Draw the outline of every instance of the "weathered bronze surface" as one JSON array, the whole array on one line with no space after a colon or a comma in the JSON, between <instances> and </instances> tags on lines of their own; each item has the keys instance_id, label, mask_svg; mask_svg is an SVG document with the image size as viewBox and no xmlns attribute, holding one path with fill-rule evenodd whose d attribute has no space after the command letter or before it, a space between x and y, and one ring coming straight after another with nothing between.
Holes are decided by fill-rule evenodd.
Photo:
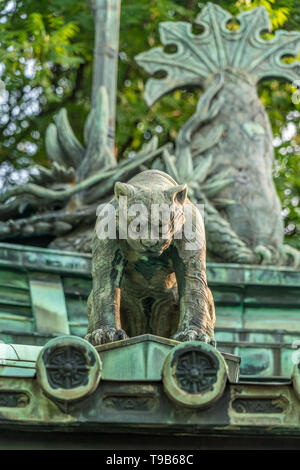
<instances>
[{"instance_id":1,"label":"weathered bronze surface","mask_svg":"<svg viewBox=\"0 0 300 470\"><path fill-rule=\"evenodd\" d=\"M72 336L63 336L49 341L39 353L36 363L37 378L40 385L47 396L59 402L67 403L82 399L82 398L90 395L98 386L101 375L102 363L97 353L91 345L83 339Z\"/></svg>"},{"instance_id":2,"label":"weathered bronze surface","mask_svg":"<svg viewBox=\"0 0 300 470\"><path fill-rule=\"evenodd\" d=\"M200 343L195 341L192 341L176 346L169 354L165 361L163 369L163 382L165 391L169 398L179 405L194 408L205 408L210 406L220 398L223 394L226 382L229 378L226 362L220 353L209 345Z\"/></svg>"},{"instance_id":3,"label":"weathered bronze surface","mask_svg":"<svg viewBox=\"0 0 300 470\"><path fill-rule=\"evenodd\" d=\"M194 36L188 23L163 23L160 28L163 45L176 44L178 50L172 55L158 48L136 58L151 73L163 69L168 74L165 80L149 79L145 96L150 104L172 89L188 85L201 86L204 90L194 114L181 130L175 144L158 148L155 138L132 159L118 164L112 151L114 120L114 94L107 89L107 78L99 75L99 60L95 65L92 109L85 125L84 146L76 139L63 109L47 131L46 143L51 169L42 168L29 184L11 190L0 196L1 240L32 242L37 235L39 243L73 251L65 251L0 244L0 338L9 344L0 343L0 429L21 425L24 430L114 432L197 436L201 435L299 437L300 390L299 345L300 284L299 253L283 245L281 210L271 177L273 153L270 125L256 93L256 82L275 76L292 81L299 73L299 62L285 66L280 59L283 53L296 54L300 44L300 34L278 31L270 42L258 36L269 24L266 12L262 7L238 16L239 29L230 32L226 26L230 16L218 6L208 3L196 21L205 28L201 34ZM187 182L191 203L205 203L206 233L211 260L245 264L207 263L207 278L215 299L217 318L215 334L220 352L210 345L199 341L183 343L149 334L94 347L83 339L65 334L84 336L87 327L86 304L91 287L91 256L73 250L91 252L91 236L97 205L111 197L116 180L116 196L124 193L137 201L160 202L165 191L184 200ZM188 340L213 341L214 316L212 298L206 282L205 249L187 254L174 240L141 256L137 255L138 242L105 244L95 237L93 294L90 298L89 338L95 345L124 337L121 327L131 336L146 332ZM149 175L162 174L152 170L146 179L136 175L144 165L153 165L153 169L164 170L180 184L158 183L149 199ZM97 39L103 32L99 25L119 16L119 1L113 0L114 9L101 16L100 1L91 2L98 20ZM115 78L116 72L117 34L104 40L115 52L104 60ZM293 266L289 268L252 266L261 263ZM241 356L241 378L238 382L239 360ZM119 287L121 291L121 306L117 303ZM30 215L22 218L24 207ZM202 224L200 237L205 238ZM178 300L175 273L179 289Z\"/></svg>"},{"instance_id":4,"label":"weathered bronze surface","mask_svg":"<svg viewBox=\"0 0 300 470\"><path fill-rule=\"evenodd\" d=\"M290 81L296 80L299 75L300 63L284 64L280 59L287 54L296 57L300 49L300 36L299 32L276 31L273 39L269 41L261 39L262 33L271 29L268 13L263 6L237 15L239 28L231 31L227 26L232 16L216 4L208 3L197 17L195 22L204 30L199 34L193 34L190 24L183 22L166 22L160 24L161 40L164 46L173 45L172 54L160 47L138 55L135 60L151 74L164 71L164 79L150 78L146 85L145 97L149 106L171 90L185 86L202 87L204 91L199 100L196 112L182 128L178 137L173 155L165 155L164 167L177 181L188 183L194 188L193 200L205 203L208 250L217 259L231 262L258 263L259 256L264 264L292 264L298 267L300 260L299 253L283 244L284 231L280 204L272 178L274 156L272 132L268 117L259 100L256 89L257 83L274 77Z\"/></svg>"},{"instance_id":5,"label":"weathered bronze surface","mask_svg":"<svg viewBox=\"0 0 300 470\"><path fill-rule=\"evenodd\" d=\"M215 315L213 299L207 284L206 273L206 251L205 234L202 216L195 206L187 199L187 185L178 186L175 181L166 174L156 170L150 170L141 173L130 180L128 184L115 183L115 198L111 203L116 209L116 219L121 219L119 197L127 197L128 213L133 205L143 205L149 216L154 205L165 204L168 208L173 205L171 218L166 222L160 217L160 232L157 239L151 239L151 234L135 239L129 230L126 238L122 239L118 228L116 239L108 237L100 239L96 227L103 222L104 215L100 214L97 221L93 242L92 268L93 288L88 303L88 314L89 322L87 338L92 344L96 345L146 333L151 333L168 338L172 337L180 341L197 340L214 343L214 331ZM197 238L196 247L190 248L185 233L180 239L175 237L184 227L185 223L184 209L189 205L192 210L194 233ZM130 222L129 218L125 221L127 226ZM168 238L163 237L164 233Z\"/></svg>"},{"instance_id":6,"label":"weathered bronze surface","mask_svg":"<svg viewBox=\"0 0 300 470\"><path fill-rule=\"evenodd\" d=\"M201 436L201 435L238 436L260 435L278 437L289 436L300 437L299 420L300 405L298 385L290 379L281 380L260 378L236 381L228 381L225 359L217 359L219 354L215 348L200 342L189 342L175 345L174 341L154 337L146 336L97 347L105 371L105 363L110 363L109 355L120 350L119 375L123 380L118 380L117 367L115 376L110 378L102 376L93 389L83 387L78 395L78 387L70 389L68 384L62 384L62 388L51 388L51 394L46 393L47 377L42 381L34 376L1 377L0 386L0 428L5 429L20 425L23 431L37 430L41 431L82 432L125 432L131 434L145 434ZM177 381L176 370L180 356L190 352L195 347L199 353L215 355L218 373L214 387L219 387L212 401L213 388L202 389L198 394L181 388L182 394L173 395L166 378ZM138 380L126 380L126 363L129 377L131 373L132 356L145 357L145 362L149 362L158 344L164 349L165 359L163 369L156 377L147 375L147 368ZM82 348L85 343L87 350L96 351L89 343L74 337L65 337L48 343L38 357L43 358L43 352L50 351L55 343L57 348L66 347L65 338L70 340L74 349ZM150 345L145 356L144 344ZM195 403L201 398L202 404ZM18 369L17 362L13 368ZM100 374L100 368L95 377ZM131 350L134 345L137 349Z\"/></svg>"},{"instance_id":7,"label":"weathered bronze surface","mask_svg":"<svg viewBox=\"0 0 300 470\"><path fill-rule=\"evenodd\" d=\"M181 387L191 393L197 393L206 388L209 388L216 380L217 367L213 360L209 360L202 352L190 351L183 355L178 362L176 369L175 375Z\"/></svg>"},{"instance_id":8,"label":"weathered bronze surface","mask_svg":"<svg viewBox=\"0 0 300 470\"><path fill-rule=\"evenodd\" d=\"M296 346L300 344L299 316L300 312L300 272L288 267L246 266L207 262L208 284L213 294L216 311L215 339L220 350L241 356L241 376L291 376L293 366L292 359L297 359L299 352ZM91 278L91 256L86 254L72 253L32 247L27 247L10 244L0 244L0 323L1 339L8 343L18 344L18 350L33 349L43 345L54 336L65 334L64 329L58 331L53 311L65 316L71 334L83 337L87 329L86 304L92 285ZM43 310L35 307L36 296L30 296L31 273L44 273L45 287L54 273L60 278L61 295L56 300L64 299L64 303L59 302L54 306L55 296L51 303L44 303ZM51 332L44 332L39 329L42 322L35 315L46 314L47 310L52 321ZM11 363L17 356L11 354L8 361L2 364L1 373L11 371ZM25 362L29 360L20 353ZM27 374L33 369L26 368Z\"/></svg>"}]
</instances>

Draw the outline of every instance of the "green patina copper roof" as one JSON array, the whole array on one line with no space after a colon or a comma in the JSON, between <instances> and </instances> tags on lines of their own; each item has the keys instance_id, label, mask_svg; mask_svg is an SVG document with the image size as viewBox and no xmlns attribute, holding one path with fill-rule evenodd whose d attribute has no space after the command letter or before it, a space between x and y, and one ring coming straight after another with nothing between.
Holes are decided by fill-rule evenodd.
<instances>
[{"instance_id":1,"label":"green patina copper roof","mask_svg":"<svg viewBox=\"0 0 300 470\"><path fill-rule=\"evenodd\" d=\"M279 376L290 376L296 351L297 341L300 341L300 272L289 268L244 266L231 264L208 263L207 270L208 280L215 300L217 317L216 334L218 346L222 351L242 356L241 370L242 375ZM51 338L58 335L71 334L84 337L87 328L86 303L91 287L91 256L32 247L7 244L0 244L0 338L7 343L42 346Z\"/></svg>"}]
</instances>

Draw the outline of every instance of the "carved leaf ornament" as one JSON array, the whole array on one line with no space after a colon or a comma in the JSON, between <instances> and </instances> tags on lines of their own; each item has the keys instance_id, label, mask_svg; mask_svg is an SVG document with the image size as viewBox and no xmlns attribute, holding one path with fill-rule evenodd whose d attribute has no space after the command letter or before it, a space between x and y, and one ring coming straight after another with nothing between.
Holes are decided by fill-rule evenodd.
<instances>
[{"instance_id":1,"label":"carved leaf ornament","mask_svg":"<svg viewBox=\"0 0 300 470\"><path fill-rule=\"evenodd\" d=\"M163 79L150 78L147 82L145 92L145 98L149 107L164 95L172 90L188 85L202 86L209 75L215 75L218 71L228 67L242 69L253 76L256 81L272 78L284 78L290 81L299 78L300 70L300 62L284 64L281 59L287 56L295 57L300 48L300 33L277 30L272 40L266 40L261 37L262 33L272 30L267 11L263 6L239 14L236 18L239 24L239 28L235 30L228 29L227 24L233 19L230 14L217 5L208 3L197 17L195 23L203 28L203 32L198 35L193 33L191 24L184 22L167 22L161 23L159 28L161 41L164 46L176 45L176 52L168 53L161 47L154 48L137 56L136 60L150 75L163 71L166 75Z\"/></svg>"}]
</instances>

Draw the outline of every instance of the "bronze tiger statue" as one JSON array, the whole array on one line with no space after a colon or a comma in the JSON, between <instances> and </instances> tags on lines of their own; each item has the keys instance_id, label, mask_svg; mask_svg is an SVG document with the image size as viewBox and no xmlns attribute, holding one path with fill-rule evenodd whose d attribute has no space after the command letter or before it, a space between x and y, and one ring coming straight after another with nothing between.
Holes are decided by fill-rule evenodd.
<instances>
[{"instance_id":1,"label":"bronze tiger statue","mask_svg":"<svg viewBox=\"0 0 300 470\"><path fill-rule=\"evenodd\" d=\"M179 185L166 173L156 170L149 170L140 173L126 183L117 182L114 189L115 197L110 203L115 210L117 227L120 220L120 196L127 197L127 217L125 221L127 230L134 221L130 214L130 208L135 204L143 205L149 213L153 204L163 204L172 208L167 223L159 215L156 221L159 227L157 238L131 236L130 232L126 238L121 237L117 228L116 238L99 238L99 225L103 220L103 212L98 216L93 238L92 268L93 286L88 302L88 332L86 338L93 346L148 333L181 341L198 340L215 345L214 336L215 310L211 292L207 285L206 270L206 248L204 224L200 213L187 197L187 188L185 184ZM197 243L191 246L185 235L186 220L184 212L188 205L190 210L193 230ZM144 227L149 223L145 220Z\"/></svg>"}]
</instances>

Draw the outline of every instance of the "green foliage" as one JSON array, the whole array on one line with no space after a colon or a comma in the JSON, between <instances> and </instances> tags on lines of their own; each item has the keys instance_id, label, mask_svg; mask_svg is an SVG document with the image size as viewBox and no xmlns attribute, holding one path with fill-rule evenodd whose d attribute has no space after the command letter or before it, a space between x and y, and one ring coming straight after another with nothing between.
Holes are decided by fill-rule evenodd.
<instances>
[{"instance_id":1,"label":"green foliage","mask_svg":"<svg viewBox=\"0 0 300 470\"><path fill-rule=\"evenodd\" d=\"M45 129L62 106L66 107L73 129L81 141L83 125L90 107L91 80L94 34L93 19L86 0L52 0L47 2L39 0L0 0L0 63L5 65L0 79L4 82L6 91L0 86L0 163L4 161L12 163L15 168L25 168L34 162L48 166L44 145ZM154 135L158 135L161 144L174 139L182 125L194 111L200 90L179 90L163 98L149 110L142 98L147 75L133 60L136 55L160 44L158 26L161 21L193 20L199 12L198 0L127 0L122 2L121 16L118 88L116 149L119 158L124 158L131 152L137 150ZM291 85L274 81L260 85L259 93L270 117L275 138L276 150L275 180L284 209L288 237L292 244L300 246L300 240L295 234L300 231L300 158L299 116L300 106L292 103L292 95L295 90ZM296 0L217 0L219 5L234 14L262 5L267 8L273 27L289 30L300 30L300 2ZM287 133L286 128L295 133Z\"/></svg>"},{"instance_id":2,"label":"green foliage","mask_svg":"<svg viewBox=\"0 0 300 470\"><path fill-rule=\"evenodd\" d=\"M12 162L18 168L26 166L31 163L34 154L34 161L47 165L44 147L44 136L46 128L62 105L66 105L72 115L80 114L80 118L89 112L90 77L93 46L93 21L86 1L75 1L71 0L44 2L33 0L28 2L0 0L0 63L6 65L1 78L8 94L7 102L3 104L0 116L0 126L2 133L0 151L0 159ZM82 127L81 119L75 119L73 124L79 133Z\"/></svg>"}]
</instances>

